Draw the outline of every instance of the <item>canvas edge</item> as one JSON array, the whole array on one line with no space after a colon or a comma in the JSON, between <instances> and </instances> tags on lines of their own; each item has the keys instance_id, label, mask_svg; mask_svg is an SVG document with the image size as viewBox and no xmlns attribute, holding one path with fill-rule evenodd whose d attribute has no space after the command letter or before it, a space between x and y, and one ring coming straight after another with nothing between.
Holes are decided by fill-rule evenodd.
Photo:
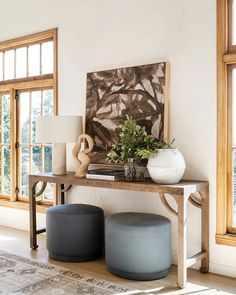
<instances>
[{"instance_id":1,"label":"canvas edge","mask_svg":"<svg viewBox=\"0 0 236 295\"><path fill-rule=\"evenodd\" d=\"M165 83L164 104L164 130L163 139L165 142L169 142L169 97L170 77L170 63L167 59L162 61L158 61L145 64L133 65L121 67L105 69L96 70L92 71L86 73L86 100L87 98L87 82L88 76L89 74L101 72L106 71L117 70L121 69L128 68L158 64L164 63L166 68L165 75ZM109 168L114 169L118 167L124 167L124 164L100 163L96 163L90 162L89 167L89 171L90 169L103 168ZM86 135L86 108L87 104L85 102L85 107L84 128L84 132Z\"/></svg>"},{"instance_id":2,"label":"canvas edge","mask_svg":"<svg viewBox=\"0 0 236 295\"><path fill-rule=\"evenodd\" d=\"M170 79L170 65L169 61L165 61L166 66L166 70L165 77L166 75L165 84L164 102L164 131L163 140L167 142L169 142L169 97Z\"/></svg>"}]
</instances>

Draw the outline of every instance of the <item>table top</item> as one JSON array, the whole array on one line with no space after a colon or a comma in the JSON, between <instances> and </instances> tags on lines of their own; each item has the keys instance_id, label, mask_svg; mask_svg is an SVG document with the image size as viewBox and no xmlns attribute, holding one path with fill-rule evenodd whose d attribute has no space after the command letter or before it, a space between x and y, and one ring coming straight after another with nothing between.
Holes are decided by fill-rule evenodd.
<instances>
[{"instance_id":1,"label":"table top","mask_svg":"<svg viewBox=\"0 0 236 295\"><path fill-rule=\"evenodd\" d=\"M155 183L148 177L144 182L129 182L122 180L117 181L92 179L80 178L75 176L74 172L69 172L64 175L54 175L50 173L37 174L33 174L29 175L29 180L35 183L40 181L54 183L58 184L73 185L104 188L135 191L145 192L164 193L176 194L177 195L190 194L201 191L208 188L208 181L190 180L182 180L177 184L165 184L163 185Z\"/></svg>"}]
</instances>

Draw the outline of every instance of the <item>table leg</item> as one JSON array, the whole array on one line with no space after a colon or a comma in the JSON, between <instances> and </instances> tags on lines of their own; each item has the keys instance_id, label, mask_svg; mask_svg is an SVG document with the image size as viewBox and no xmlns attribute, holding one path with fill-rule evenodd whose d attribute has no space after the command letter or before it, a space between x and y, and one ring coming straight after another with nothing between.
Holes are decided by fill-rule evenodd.
<instances>
[{"instance_id":1,"label":"table leg","mask_svg":"<svg viewBox=\"0 0 236 295\"><path fill-rule=\"evenodd\" d=\"M64 184L61 184L61 204L65 204L65 188Z\"/></svg>"},{"instance_id":2,"label":"table leg","mask_svg":"<svg viewBox=\"0 0 236 295\"><path fill-rule=\"evenodd\" d=\"M35 189L35 183L30 180L29 181L29 209L30 229L30 245L31 249L35 250L38 247L37 242L37 235L36 230L37 232L36 223L36 208Z\"/></svg>"},{"instance_id":3,"label":"table leg","mask_svg":"<svg viewBox=\"0 0 236 295\"><path fill-rule=\"evenodd\" d=\"M58 195L56 205L60 205L65 204L65 188L64 184L58 184L57 187L57 191Z\"/></svg>"},{"instance_id":4,"label":"table leg","mask_svg":"<svg viewBox=\"0 0 236 295\"><path fill-rule=\"evenodd\" d=\"M182 197L176 198L178 206L178 283L177 283L180 288L184 288L186 286L187 280L187 203L188 199L187 196L183 195Z\"/></svg>"},{"instance_id":5,"label":"table leg","mask_svg":"<svg viewBox=\"0 0 236 295\"><path fill-rule=\"evenodd\" d=\"M200 271L204 273L208 272L209 268L209 193L208 188L207 190L200 192L200 194L202 199L202 203L201 210L202 208L201 217L201 236L202 244L201 242L202 251L206 251L207 255L206 254L206 258L203 259L202 258Z\"/></svg>"}]
</instances>

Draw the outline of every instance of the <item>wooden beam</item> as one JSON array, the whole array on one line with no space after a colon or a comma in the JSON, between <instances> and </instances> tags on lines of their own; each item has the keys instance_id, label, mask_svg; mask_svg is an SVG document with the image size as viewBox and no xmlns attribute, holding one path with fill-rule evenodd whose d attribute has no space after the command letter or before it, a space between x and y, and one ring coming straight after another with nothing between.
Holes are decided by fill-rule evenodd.
<instances>
[{"instance_id":1,"label":"wooden beam","mask_svg":"<svg viewBox=\"0 0 236 295\"><path fill-rule=\"evenodd\" d=\"M0 82L0 92L5 92L10 90L8 89L15 89L19 90L32 89L42 88L49 87L53 87L54 83L52 74L48 75L45 75L33 77L19 79L11 80L13 81L7 80L9 81Z\"/></svg>"},{"instance_id":2,"label":"wooden beam","mask_svg":"<svg viewBox=\"0 0 236 295\"><path fill-rule=\"evenodd\" d=\"M216 234L216 243L220 245L223 245L234 246L235 248L236 244L236 236L231 234L226 234L222 235L220 234Z\"/></svg>"},{"instance_id":3,"label":"wooden beam","mask_svg":"<svg viewBox=\"0 0 236 295\"><path fill-rule=\"evenodd\" d=\"M207 253L206 251L202 251L198 253L187 259L187 266L188 268L193 265L199 261L201 261L201 260L206 258L207 257Z\"/></svg>"},{"instance_id":4,"label":"wooden beam","mask_svg":"<svg viewBox=\"0 0 236 295\"><path fill-rule=\"evenodd\" d=\"M57 29L52 29L43 32L27 35L22 37L16 38L9 40L1 42L0 43L0 51L3 51L13 49L30 45L37 43L42 42L53 40L54 37L57 33Z\"/></svg>"}]
</instances>

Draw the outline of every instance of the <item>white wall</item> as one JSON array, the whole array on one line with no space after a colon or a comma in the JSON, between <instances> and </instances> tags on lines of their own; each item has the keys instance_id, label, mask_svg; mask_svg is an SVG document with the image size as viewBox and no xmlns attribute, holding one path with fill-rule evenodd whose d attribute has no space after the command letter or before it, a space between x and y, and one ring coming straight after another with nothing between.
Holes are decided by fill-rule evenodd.
<instances>
[{"instance_id":1,"label":"white wall","mask_svg":"<svg viewBox=\"0 0 236 295\"><path fill-rule=\"evenodd\" d=\"M92 71L150 63L166 60L170 61L171 69L170 98L170 138L176 138L176 145L183 153L187 163L186 178L210 180L210 271L236 277L236 248L215 245L216 211L216 5L215 0L69 0L0 0L0 39L3 40L56 27L59 27L59 114L84 114L85 108L86 73ZM73 188L67 200L74 202L86 202L101 205L105 210L106 214L118 211L139 211L156 212L170 217L173 222L173 261L176 261L176 222L175 217L170 216L162 206L156 196L149 194L81 188ZM200 246L200 215L198 210L189 206L189 215L190 253L197 251ZM0 224L9 224L9 213L10 209L0 208ZM21 220L19 227L26 228L28 220L25 215L24 224L20 210L15 210L12 219ZM69 167L73 166L70 160Z\"/></svg>"}]
</instances>

